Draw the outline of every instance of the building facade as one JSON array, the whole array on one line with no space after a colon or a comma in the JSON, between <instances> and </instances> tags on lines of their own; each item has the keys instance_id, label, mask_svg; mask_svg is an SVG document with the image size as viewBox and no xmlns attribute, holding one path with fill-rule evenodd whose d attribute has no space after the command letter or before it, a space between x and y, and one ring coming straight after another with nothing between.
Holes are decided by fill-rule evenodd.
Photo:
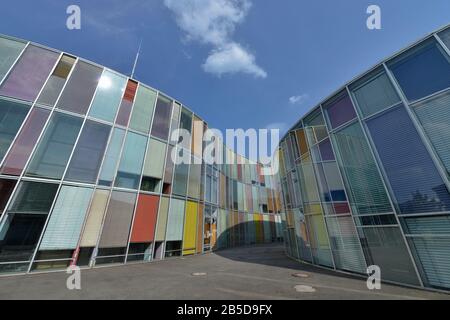
<instances>
[{"instance_id":1,"label":"building facade","mask_svg":"<svg viewBox=\"0 0 450 320\"><path fill-rule=\"evenodd\" d=\"M175 256L198 254L216 249L246 244L280 241L282 234L280 213L281 203L272 177L261 175L261 166L235 154L219 141L220 149L230 159L241 159L230 164L207 164L202 161L203 135L208 127L204 121L176 100L133 79L73 55L3 35L0 39L0 273L20 273L64 269L70 265L93 267L98 265L153 261ZM192 133L187 141L172 141L171 134L180 127ZM176 164L172 160L171 153L180 156L184 154L196 162Z\"/></svg>"},{"instance_id":2,"label":"building facade","mask_svg":"<svg viewBox=\"0 0 450 320\"><path fill-rule=\"evenodd\" d=\"M285 242L288 255L300 260L330 268L366 275L368 265L380 266L382 280L421 287L450 290L450 49L450 27L432 34L381 63L351 82L323 101L300 120L282 139L279 150L281 162L280 181L285 209L283 214Z\"/></svg>"}]
</instances>

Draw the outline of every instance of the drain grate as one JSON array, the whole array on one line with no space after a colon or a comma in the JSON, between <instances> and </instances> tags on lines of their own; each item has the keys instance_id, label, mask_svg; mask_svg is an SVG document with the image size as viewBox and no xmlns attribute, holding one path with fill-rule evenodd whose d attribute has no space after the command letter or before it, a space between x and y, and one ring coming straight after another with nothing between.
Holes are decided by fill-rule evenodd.
<instances>
[{"instance_id":1,"label":"drain grate","mask_svg":"<svg viewBox=\"0 0 450 320\"><path fill-rule=\"evenodd\" d=\"M316 289L310 286L306 285L297 285L294 287L297 292L304 293L312 293L316 292Z\"/></svg>"}]
</instances>

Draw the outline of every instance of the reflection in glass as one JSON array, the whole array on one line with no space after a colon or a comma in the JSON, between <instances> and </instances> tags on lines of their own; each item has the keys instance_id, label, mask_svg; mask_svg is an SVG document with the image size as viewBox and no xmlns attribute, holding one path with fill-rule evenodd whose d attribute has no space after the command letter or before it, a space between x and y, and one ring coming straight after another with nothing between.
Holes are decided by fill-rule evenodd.
<instances>
[{"instance_id":1,"label":"reflection in glass","mask_svg":"<svg viewBox=\"0 0 450 320\"><path fill-rule=\"evenodd\" d=\"M58 113L54 113L46 130L33 155L25 175L44 178L57 179L61 179L80 130L82 123L82 119L76 117Z\"/></svg>"},{"instance_id":2,"label":"reflection in glass","mask_svg":"<svg viewBox=\"0 0 450 320\"><path fill-rule=\"evenodd\" d=\"M0 88L0 95L7 96L29 101L34 101L39 93L57 60L59 55L55 52L31 45L29 45Z\"/></svg>"},{"instance_id":3,"label":"reflection in glass","mask_svg":"<svg viewBox=\"0 0 450 320\"><path fill-rule=\"evenodd\" d=\"M102 69L93 65L87 63L83 61L78 61L72 74L66 85L57 105L57 108L76 113L82 114L82 115L86 114L102 74Z\"/></svg>"},{"instance_id":4,"label":"reflection in glass","mask_svg":"<svg viewBox=\"0 0 450 320\"><path fill-rule=\"evenodd\" d=\"M95 118L103 120L110 122L113 122L115 117L122 97L125 89L126 82L126 78L106 69L101 77L99 82L97 91L88 116Z\"/></svg>"},{"instance_id":5,"label":"reflection in glass","mask_svg":"<svg viewBox=\"0 0 450 320\"><path fill-rule=\"evenodd\" d=\"M109 137L111 127L107 125L101 124L88 120L85 124L72 158L66 175L65 180L88 183L96 183L97 177Z\"/></svg>"}]
</instances>

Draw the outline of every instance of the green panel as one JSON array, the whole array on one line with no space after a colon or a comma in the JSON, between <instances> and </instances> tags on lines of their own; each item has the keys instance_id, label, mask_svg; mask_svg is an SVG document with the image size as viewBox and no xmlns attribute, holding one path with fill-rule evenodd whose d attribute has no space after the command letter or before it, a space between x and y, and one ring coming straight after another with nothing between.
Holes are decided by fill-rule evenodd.
<instances>
[{"instance_id":1,"label":"green panel","mask_svg":"<svg viewBox=\"0 0 450 320\"><path fill-rule=\"evenodd\" d=\"M157 96L156 92L141 85L139 85L131 118L130 124L130 128L147 134L149 133L154 110L155 106L156 96Z\"/></svg>"},{"instance_id":2,"label":"green panel","mask_svg":"<svg viewBox=\"0 0 450 320\"><path fill-rule=\"evenodd\" d=\"M364 214L393 212L381 178L370 150L369 145L364 135L361 127L359 123L355 123L339 131L332 137L335 144L338 161L343 173L347 187L349 199L355 214Z\"/></svg>"}]
</instances>

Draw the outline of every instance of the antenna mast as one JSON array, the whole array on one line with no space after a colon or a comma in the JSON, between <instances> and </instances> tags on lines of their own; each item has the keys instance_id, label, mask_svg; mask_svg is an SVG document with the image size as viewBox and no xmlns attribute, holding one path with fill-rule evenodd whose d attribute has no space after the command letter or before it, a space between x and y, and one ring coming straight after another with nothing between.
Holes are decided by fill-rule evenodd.
<instances>
[{"instance_id":1,"label":"antenna mast","mask_svg":"<svg viewBox=\"0 0 450 320\"><path fill-rule=\"evenodd\" d=\"M141 49L142 43L142 38L141 38L137 54L136 55L136 56L133 67L131 75L131 78L134 78L135 71L139 57Z\"/></svg>"}]
</instances>

